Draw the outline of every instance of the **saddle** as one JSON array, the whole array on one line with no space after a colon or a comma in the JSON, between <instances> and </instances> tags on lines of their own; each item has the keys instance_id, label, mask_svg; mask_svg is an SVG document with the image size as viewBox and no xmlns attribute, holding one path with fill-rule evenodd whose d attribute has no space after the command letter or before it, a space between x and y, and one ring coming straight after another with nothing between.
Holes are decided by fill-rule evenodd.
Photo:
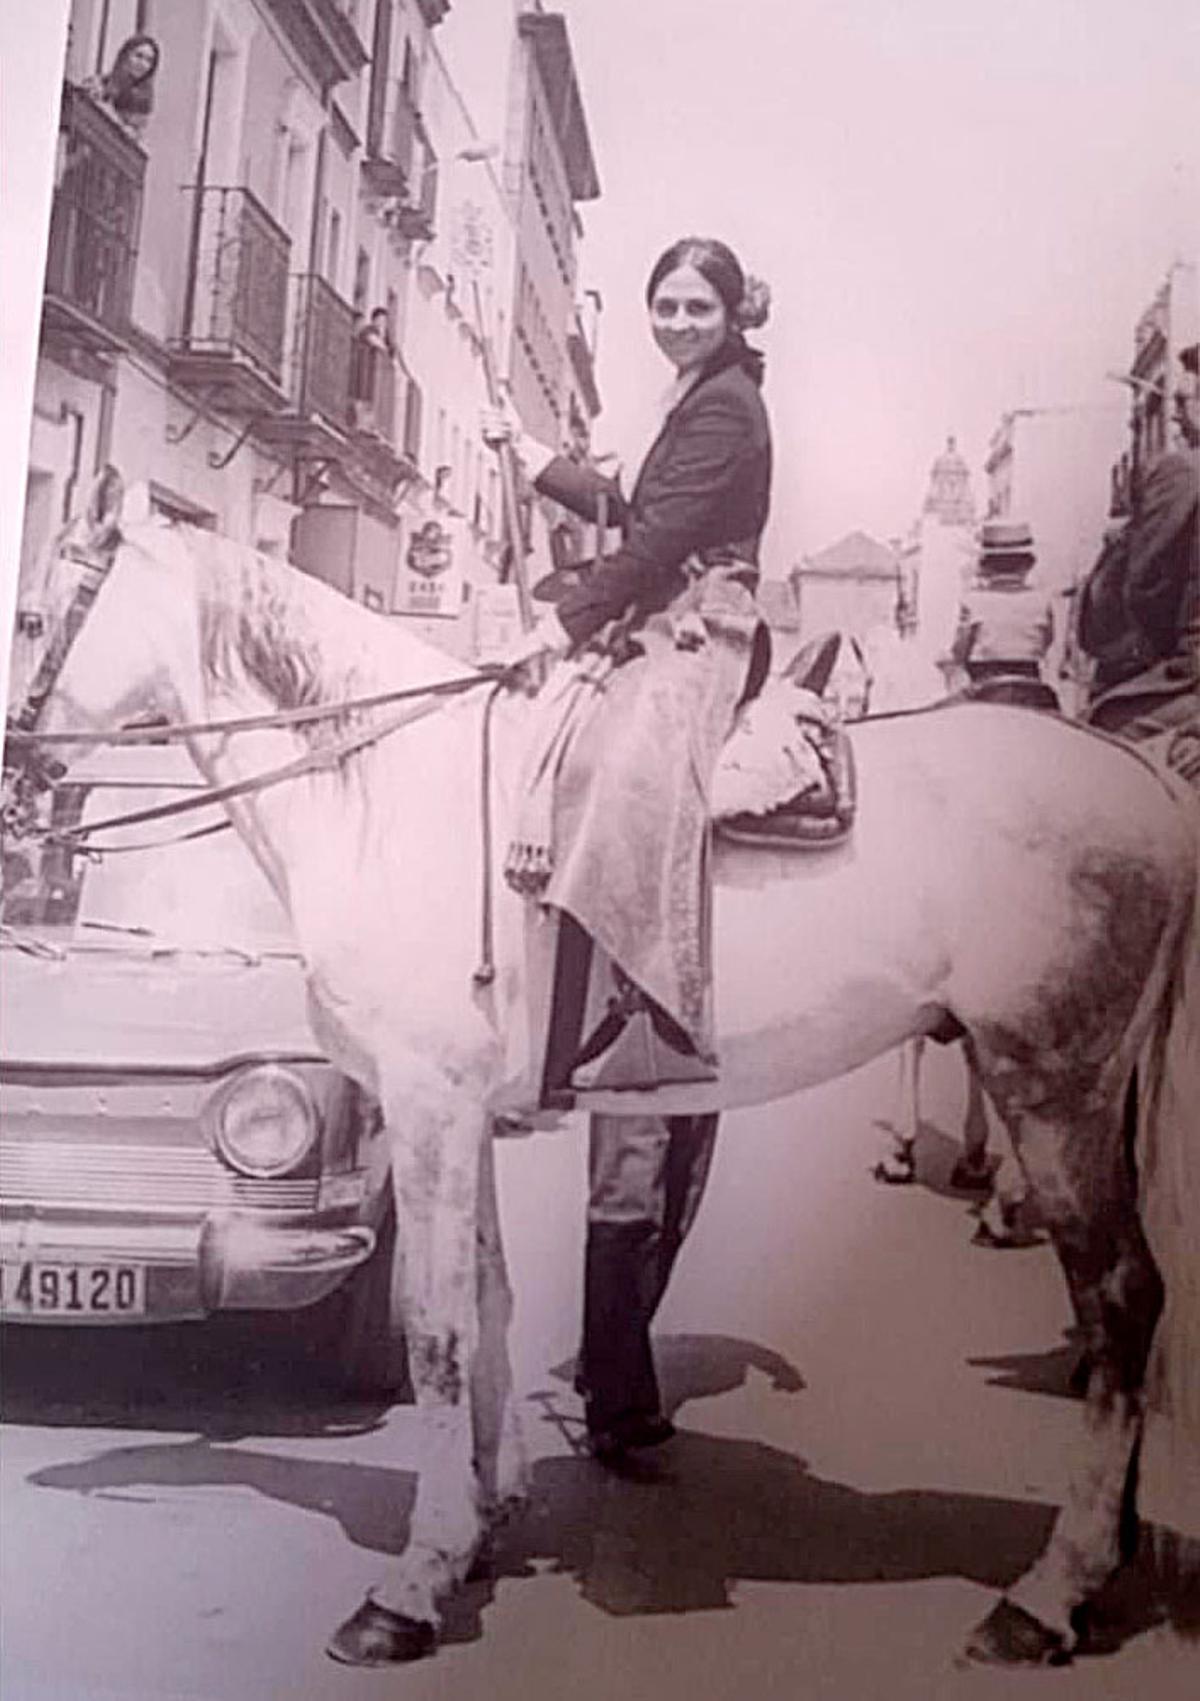
<instances>
[{"instance_id":1,"label":"saddle","mask_svg":"<svg viewBox=\"0 0 1200 1701\"><path fill-rule=\"evenodd\" d=\"M711 811L716 837L736 844L793 851L828 848L844 842L853 828L857 796L853 752L846 732L815 693L783 681L769 687L757 701L744 710L722 752L714 780Z\"/></svg>"},{"instance_id":2,"label":"saddle","mask_svg":"<svg viewBox=\"0 0 1200 1701\"><path fill-rule=\"evenodd\" d=\"M962 694L966 700L1029 708L1060 713L1061 707L1058 696L1053 687L1036 677L1021 673L997 673L989 676L975 679L964 687Z\"/></svg>"}]
</instances>

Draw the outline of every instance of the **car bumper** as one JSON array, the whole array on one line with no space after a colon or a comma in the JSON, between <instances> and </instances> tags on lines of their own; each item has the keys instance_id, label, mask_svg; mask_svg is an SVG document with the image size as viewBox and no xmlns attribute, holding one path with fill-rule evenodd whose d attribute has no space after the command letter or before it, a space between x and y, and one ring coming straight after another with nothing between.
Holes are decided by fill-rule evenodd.
<instances>
[{"instance_id":1,"label":"car bumper","mask_svg":"<svg viewBox=\"0 0 1200 1701\"><path fill-rule=\"evenodd\" d=\"M332 1221L265 1222L257 1215L228 1211L174 1224L117 1217L0 1216L0 1261L4 1266L4 1321L33 1324L123 1324L200 1319L221 1311L298 1309L322 1299L371 1256L376 1244L375 1230L363 1224ZM75 1282L70 1291L81 1303L71 1308L60 1295L54 1307L38 1306L37 1272L49 1269L66 1271L130 1270L139 1303L134 1308L97 1310L88 1300L91 1284ZM18 1295L23 1271L32 1273L23 1298Z\"/></svg>"}]
</instances>

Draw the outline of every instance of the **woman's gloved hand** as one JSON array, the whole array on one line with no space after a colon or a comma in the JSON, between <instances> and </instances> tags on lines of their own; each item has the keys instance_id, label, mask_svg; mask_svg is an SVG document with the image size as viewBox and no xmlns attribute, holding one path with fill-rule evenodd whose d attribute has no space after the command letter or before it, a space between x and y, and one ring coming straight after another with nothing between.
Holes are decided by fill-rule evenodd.
<instances>
[{"instance_id":1,"label":"woman's gloved hand","mask_svg":"<svg viewBox=\"0 0 1200 1701\"><path fill-rule=\"evenodd\" d=\"M558 450L527 437L508 405L483 409L480 414L480 430L484 443L496 452L508 445L520 463L527 481L533 484L556 454Z\"/></svg>"},{"instance_id":2,"label":"woman's gloved hand","mask_svg":"<svg viewBox=\"0 0 1200 1701\"><path fill-rule=\"evenodd\" d=\"M522 456L525 439L519 423L509 408L504 405L482 409L479 416L480 432L485 445L497 451L508 443L518 456Z\"/></svg>"}]
</instances>

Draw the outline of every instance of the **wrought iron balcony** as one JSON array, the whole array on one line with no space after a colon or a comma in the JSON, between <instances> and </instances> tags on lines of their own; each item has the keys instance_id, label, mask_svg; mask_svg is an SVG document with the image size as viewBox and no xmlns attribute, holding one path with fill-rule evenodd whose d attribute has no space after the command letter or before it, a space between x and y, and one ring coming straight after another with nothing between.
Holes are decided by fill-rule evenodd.
<instances>
[{"instance_id":1,"label":"wrought iron balcony","mask_svg":"<svg viewBox=\"0 0 1200 1701\"><path fill-rule=\"evenodd\" d=\"M405 233L421 239L431 239L434 233L437 199L439 169L437 159L426 142L423 149L423 163L418 181L414 186L410 204L405 213L409 222Z\"/></svg>"},{"instance_id":2,"label":"wrought iron balcony","mask_svg":"<svg viewBox=\"0 0 1200 1701\"><path fill-rule=\"evenodd\" d=\"M394 104L389 112L380 111L368 126L368 151L362 166L362 174L369 193L387 199L406 196L411 183L415 148L420 129L419 114L403 84L393 84Z\"/></svg>"},{"instance_id":3,"label":"wrought iron balcony","mask_svg":"<svg viewBox=\"0 0 1200 1701\"><path fill-rule=\"evenodd\" d=\"M351 391L354 425L357 432L390 448L395 444L397 380L396 362L388 349L367 341L360 336L355 339L351 375Z\"/></svg>"},{"instance_id":4,"label":"wrought iron balcony","mask_svg":"<svg viewBox=\"0 0 1200 1701\"><path fill-rule=\"evenodd\" d=\"M294 279L295 297L289 394L297 413L304 417L318 417L343 431L349 424L351 355L354 333L354 312L325 279L315 274L305 274Z\"/></svg>"},{"instance_id":5,"label":"wrought iron balcony","mask_svg":"<svg viewBox=\"0 0 1200 1701\"><path fill-rule=\"evenodd\" d=\"M420 462L422 439L423 405L423 393L419 384L413 379L409 379L405 397L403 429L401 446L404 456L417 467Z\"/></svg>"},{"instance_id":6,"label":"wrought iron balcony","mask_svg":"<svg viewBox=\"0 0 1200 1701\"><path fill-rule=\"evenodd\" d=\"M438 182L438 161L426 145L422 145L423 160L416 172L412 186L387 203L383 211L383 222L391 230L408 240L428 240L434 235Z\"/></svg>"},{"instance_id":7,"label":"wrought iron balcony","mask_svg":"<svg viewBox=\"0 0 1200 1701\"><path fill-rule=\"evenodd\" d=\"M183 384L206 393L212 401L230 411L255 413L283 406L284 355L290 239L247 188L207 186L193 190L192 249L186 288L183 335L174 360L174 376Z\"/></svg>"},{"instance_id":8,"label":"wrought iron balcony","mask_svg":"<svg viewBox=\"0 0 1200 1701\"><path fill-rule=\"evenodd\" d=\"M58 160L47 257L44 327L51 336L74 341L95 351L113 351L124 346L129 323L140 227L146 156L110 114L78 86L65 84L61 111Z\"/></svg>"},{"instance_id":9,"label":"wrought iron balcony","mask_svg":"<svg viewBox=\"0 0 1200 1701\"><path fill-rule=\"evenodd\" d=\"M253 429L259 440L279 448L341 458L348 450L353 417L351 381L354 329L354 311L325 280L316 274L300 274L290 279L291 303L284 408L279 414L258 418Z\"/></svg>"}]
</instances>

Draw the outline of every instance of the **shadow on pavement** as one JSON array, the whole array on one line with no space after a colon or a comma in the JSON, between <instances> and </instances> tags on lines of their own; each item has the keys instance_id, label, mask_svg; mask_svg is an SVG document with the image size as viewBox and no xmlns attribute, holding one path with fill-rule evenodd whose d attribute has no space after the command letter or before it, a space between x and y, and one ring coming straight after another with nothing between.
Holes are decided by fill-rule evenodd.
<instances>
[{"instance_id":1,"label":"shadow on pavement","mask_svg":"<svg viewBox=\"0 0 1200 1701\"><path fill-rule=\"evenodd\" d=\"M688 1400L719 1395L743 1386L750 1371L757 1371L769 1378L773 1390L792 1393L804 1390L805 1382L797 1367L773 1349L735 1337L709 1335L683 1334L655 1337L655 1360L664 1412L673 1417ZM553 1367L550 1374L568 1386L574 1383L576 1363L573 1357ZM534 1395L535 1400L554 1397Z\"/></svg>"},{"instance_id":2,"label":"shadow on pavement","mask_svg":"<svg viewBox=\"0 0 1200 1701\"><path fill-rule=\"evenodd\" d=\"M1081 1378L1081 1347L1069 1341L1067 1345L1037 1353L1005 1355L967 1359L970 1366L997 1372L987 1378L989 1386L1055 1397L1081 1399L1085 1390Z\"/></svg>"},{"instance_id":3,"label":"shadow on pavement","mask_svg":"<svg viewBox=\"0 0 1200 1701\"><path fill-rule=\"evenodd\" d=\"M548 1570L574 1578L584 1599L606 1613L622 1617L733 1608L735 1584L744 1581L823 1585L961 1578L1000 1591L1031 1564L1048 1536L1055 1509L1045 1503L932 1489L869 1493L814 1475L803 1461L775 1446L683 1430L667 1448L640 1456L618 1475L575 1453L536 1460L529 1511L498 1534L488 1556L446 1612L444 1642L476 1641L498 1583ZM259 1447L231 1446L214 1429L194 1439L118 1447L100 1455L43 1468L28 1479L41 1488L134 1501L154 1501L178 1488L239 1488L332 1519L356 1547L394 1555L405 1545L417 1481L412 1471L279 1456L262 1447L261 1415L253 1417ZM738 1386L752 1367L789 1392L803 1386L796 1368L768 1349L727 1337L682 1336L659 1342L665 1386L673 1403ZM1108 1653L1164 1617L1158 1580L1145 1560L1124 1572L1096 1606L1094 1647ZM568 1435L575 1423L573 1398L542 1394L543 1415ZM308 1433L328 1433L332 1414L327 1406L308 1413Z\"/></svg>"}]
</instances>

